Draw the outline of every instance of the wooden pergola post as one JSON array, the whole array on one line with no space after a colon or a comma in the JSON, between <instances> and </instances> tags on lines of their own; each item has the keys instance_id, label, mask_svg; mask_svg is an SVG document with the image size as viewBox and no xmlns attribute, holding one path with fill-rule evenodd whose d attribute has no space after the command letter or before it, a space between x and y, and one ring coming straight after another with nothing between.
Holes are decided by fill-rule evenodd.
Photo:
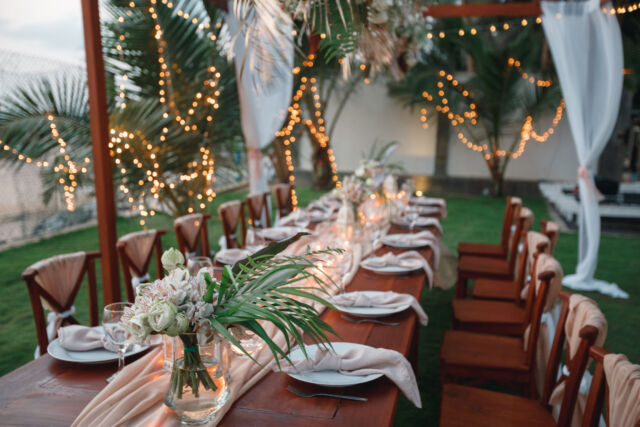
<instances>
[{"instance_id":1,"label":"wooden pergola post","mask_svg":"<svg viewBox=\"0 0 640 427\"><path fill-rule=\"evenodd\" d=\"M98 0L81 0L82 9L89 96L89 113L94 173L94 177L101 262L103 301L105 305L113 302L117 302L121 300L118 260L116 248L117 237L116 230L116 215L112 169L108 144L109 132L104 61L102 54L101 31Z\"/></svg>"}]
</instances>

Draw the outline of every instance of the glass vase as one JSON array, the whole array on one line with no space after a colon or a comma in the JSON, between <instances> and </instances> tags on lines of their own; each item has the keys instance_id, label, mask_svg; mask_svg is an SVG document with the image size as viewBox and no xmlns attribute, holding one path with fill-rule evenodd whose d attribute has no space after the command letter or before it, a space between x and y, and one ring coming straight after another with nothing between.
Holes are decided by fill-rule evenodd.
<instances>
[{"instance_id":1,"label":"glass vase","mask_svg":"<svg viewBox=\"0 0 640 427\"><path fill-rule=\"evenodd\" d=\"M193 425L205 424L214 420L218 412L228 400L230 395L229 384L230 380L228 372L229 366L229 352L227 342L215 339L208 343L200 344L196 334L186 333L173 340L170 357L172 357L171 372L169 386L164 396L164 404L174 411L182 424Z\"/></svg>"}]
</instances>

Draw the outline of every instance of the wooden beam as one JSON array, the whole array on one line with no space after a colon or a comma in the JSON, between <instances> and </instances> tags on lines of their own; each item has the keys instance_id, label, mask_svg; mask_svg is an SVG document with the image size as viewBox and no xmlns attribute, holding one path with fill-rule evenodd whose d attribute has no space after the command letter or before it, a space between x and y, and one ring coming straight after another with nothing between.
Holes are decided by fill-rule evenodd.
<instances>
[{"instance_id":1,"label":"wooden beam","mask_svg":"<svg viewBox=\"0 0 640 427\"><path fill-rule=\"evenodd\" d=\"M98 0L81 0L82 8L89 96L89 113L92 149L99 239L100 246L103 299L105 305L113 302L117 302L121 300L117 253L116 248L116 216L113 180L111 160L108 145L109 132L104 61L102 54L101 31Z\"/></svg>"},{"instance_id":2,"label":"wooden beam","mask_svg":"<svg viewBox=\"0 0 640 427\"><path fill-rule=\"evenodd\" d=\"M431 16L435 18L468 17L510 17L537 16L541 15L540 2L515 2L513 3L468 3L459 5L453 4L441 4L425 5L422 10L423 16Z\"/></svg>"}]
</instances>

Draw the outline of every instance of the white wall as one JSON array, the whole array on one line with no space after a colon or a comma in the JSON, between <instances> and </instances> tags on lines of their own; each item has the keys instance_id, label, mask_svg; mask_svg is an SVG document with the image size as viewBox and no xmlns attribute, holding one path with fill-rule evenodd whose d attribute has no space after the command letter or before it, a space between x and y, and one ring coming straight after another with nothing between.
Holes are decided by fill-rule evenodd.
<instances>
[{"instance_id":1,"label":"white wall","mask_svg":"<svg viewBox=\"0 0 640 427\"><path fill-rule=\"evenodd\" d=\"M383 79L368 85L362 85L350 98L343 111L331 141L339 171L354 171L358 165L363 153L367 153L377 139L379 145L395 140L400 143L391 160L402 164L409 174L432 175L434 171L435 141L435 129L432 125L426 130L422 128L419 118L419 109L412 110L403 107L402 102L388 96L386 85ZM306 136L300 142L300 169L310 170L310 145ZM337 98L335 94L325 119L333 117L333 112L337 105Z\"/></svg>"},{"instance_id":2,"label":"white wall","mask_svg":"<svg viewBox=\"0 0 640 427\"><path fill-rule=\"evenodd\" d=\"M402 162L408 174L423 175L432 175L435 169L436 121L431 119L427 130L421 127L419 108L410 109L394 98L388 97L386 85L383 79L379 79L375 84L360 86L357 92L349 99L336 128L331 143L335 153L339 171L352 172L357 166L363 152L367 152L376 139L383 143L396 139L400 144L391 160ZM578 164L570 130L565 115L552 136L543 144L532 141L528 142L524 153L520 158L511 160L507 170L507 179L532 180L557 180L568 181L575 180ZM455 177L488 178L488 169L480 154L468 149L460 143L452 129L450 136L448 163L448 174ZM300 159L299 169L310 171L310 145L306 136L300 142ZM551 118L550 114L541 118L534 118L533 125L535 130L541 133L550 126ZM327 118L331 118L336 99L329 107ZM436 112L428 114L434 120Z\"/></svg>"}]
</instances>

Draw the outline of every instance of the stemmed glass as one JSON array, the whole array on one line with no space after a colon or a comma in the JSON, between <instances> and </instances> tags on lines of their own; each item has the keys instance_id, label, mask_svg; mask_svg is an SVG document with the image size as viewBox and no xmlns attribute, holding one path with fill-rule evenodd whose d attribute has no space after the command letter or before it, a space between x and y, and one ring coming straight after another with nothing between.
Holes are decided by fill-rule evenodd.
<instances>
[{"instance_id":1,"label":"stemmed glass","mask_svg":"<svg viewBox=\"0 0 640 427\"><path fill-rule=\"evenodd\" d=\"M203 256L199 256L197 257L190 257L187 262L187 268L191 276L197 276L198 272L203 268L208 267L213 267L213 264L210 258Z\"/></svg>"},{"instance_id":2,"label":"stemmed glass","mask_svg":"<svg viewBox=\"0 0 640 427\"><path fill-rule=\"evenodd\" d=\"M309 225L310 221L309 217L309 213L305 210L300 209L296 216L295 217L294 222L295 226L301 229L306 229Z\"/></svg>"},{"instance_id":3,"label":"stemmed glass","mask_svg":"<svg viewBox=\"0 0 640 427\"><path fill-rule=\"evenodd\" d=\"M407 220L409 223L410 232L413 233L415 225L419 217L419 213L414 207L408 206L405 212L405 216Z\"/></svg>"},{"instance_id":4,"label":"stemmed glass","mask_svg":"<svg viewBox=\"0 0 640 427\"><path fill-rule=\"evenodd\" d=\"M255 252L259 250L265 246L265 242L263 237L259 230L251 228L247 231L245 241L245 248L251 252Z\"/></svg>"},{"instance_id":5,"label":"stemmed glass","mask_svg":"<svg viewBox=\"0 0 640 427\"><path fill-rule=\"evenodd\" d=\"M106 305L103 310L103 326L106 337L111 343L118 347L118 370L114 374L107 378L107 382L110 382L120 373L124 366L125 362L125 354L128 348L127 337L127 333L121 324L121 319L125 312L125 308L133 306L128 302L119 302Z\"/></svg>"}]
</instances>

